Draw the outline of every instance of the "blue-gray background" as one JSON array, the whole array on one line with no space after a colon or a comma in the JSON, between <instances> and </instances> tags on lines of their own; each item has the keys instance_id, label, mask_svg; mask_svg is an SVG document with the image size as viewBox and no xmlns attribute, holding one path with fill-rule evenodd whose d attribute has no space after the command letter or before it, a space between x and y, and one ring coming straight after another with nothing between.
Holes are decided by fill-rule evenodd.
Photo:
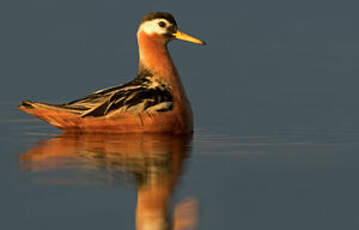
<instances>
[{"instance_id":1,"label":"blue-gray background","mask_svg":"<svg viewBox=\"0 0 359 230\"><path fill-rule=\"evenodd\" d=\"M357 5L354 1L263 1L216 2L204 1L145 1L141 2L123 1L78 1L35 0L31 1L2 1L0 9L1 13L0 74L2 81L0 92L2 102L19 102L24 98L54 102L61 102L78 98L99 89L128 81L135 76L137 69L137 47L135 35L140 18L149 11L161 10L171 12L176 18L181 29L208 42L208 46L201 47L177 41L170 44L170 48L194 108L197 122L230 122L238 129L249 128L258 122L265 126L274 125L312 126L327 127L340 123L344 125L356 125L350 121L358 115L356 107L357 100L359 40ZM312 105L308 110L300 108L303 103ZM307 119L298 120L292 117L299 115ZM276 101L271 106L267 101Z\"/></svg>"},{"instance_id":2,"label":"blue-gray background","mask_svg":"<svg viewBox=\"0 0 359 230\"><path fill-rule=\"evenodd\" d=\"M95 90L132 80L137 70L137 60L136 29L142 16L151 11L168 11L174 15L181 30L206 41L208 45L203 47L179 41L172 42L169 47L181 76L194 110L197 131L203 129L240 136L278 135L287 139L302 138L311 143L331 144L328 157L323 150L306 148L307 158L295 153L269 166L259 157L258 164L248 164L228 158L194 158L202 168L190 172L188 178L203 178L218 167L218 174L192 184L198 196L209 203L204 206L201 229L237 228L256 229L271 226L275 229L316 229L320 228L333 229L357 229L359 220L356 180L359 170L355 163L359 160L356 155L359 123L358 92L359 58L359 2L326 0L308 1L150 1L36 0L0 1L0 89L1 119L7 120L29 118L26 114L14 108L24 98L35 100L59 103L87 95ZM24 152L38 138L25 136L25 143L16 138L18 134L15 127L27 125L1 122L1 151L7 153L1 161L4 180L4 197L13 197L7 200L7 208L1 208L9 224L17 223L17 228L24 227L20 223L25 220L26 225L38 229L38 223L29 221L35 216L47 215L46 208L52 206L48 203L61 204L64 198L55 194L65 194L68 203L72 202L70 196L79 197L83 191L73 191L66 188L52 188L30 187L21 183L22 174L17 173L14 155ZM294 182L285 177L291 167L310 167L303 163L311 160L312 154L318 154L312 171L297 175L308 188L298 192ZM263 174L239 173L241 166L248 170L269 167L275 180L267 185L267 172L264 168ZM35 206L36 202L23 198L25 191L27 196L42 191L38 201L44 205L43 209L26 211L29 205ZM78 220L72 228L81 227L86 217L55 212L53 222L58 217ZM87 228L95 227L109 220L111 230L116 228L114 219L100 215L98 222L94 221ZM117 192L110 189L105 196L102 190L86 195L95 201L100 194L109 198ZM326 161L327 171L319 171L319 159ZM115 211L109 213L123 212L122 218L133 215L110 205ZM125 190L121 195L131 197L133 202L135 194ZM199 182L205 183L205 192L195 185ZM239 150L231 146L231 154ZM198 147L195 153L205 151ZM210 149L220 155L220 150ZM287 219L280 222L282 214ZM280 187L287 183L294 186ZM81 199L80 205L87 202ZM280 169L271 171L270 167ZM59 199L51 198L51 194Z\"/></svg>"}]
</instances>

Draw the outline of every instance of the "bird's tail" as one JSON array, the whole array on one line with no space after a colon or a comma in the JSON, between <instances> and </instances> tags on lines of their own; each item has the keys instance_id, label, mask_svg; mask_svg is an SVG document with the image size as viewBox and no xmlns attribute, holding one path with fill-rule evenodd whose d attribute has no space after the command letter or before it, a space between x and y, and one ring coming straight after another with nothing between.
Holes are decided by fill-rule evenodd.
<instances>
[{"instance_id":1,"label":"bird's tail","mask_svg":"<svg viewBox=\"0 0 359 230\"><path fill-rule=\"evenodd\" d=\"M37 102L33 102L29 100L24 100L21 105L17 106L20 109L52 125L61 129L65 129L67 127L74 127L76 122L80 117L83 111L71 108L66 107L61 105L55 105L44 103Z\"/></svg>"}]
</instances>

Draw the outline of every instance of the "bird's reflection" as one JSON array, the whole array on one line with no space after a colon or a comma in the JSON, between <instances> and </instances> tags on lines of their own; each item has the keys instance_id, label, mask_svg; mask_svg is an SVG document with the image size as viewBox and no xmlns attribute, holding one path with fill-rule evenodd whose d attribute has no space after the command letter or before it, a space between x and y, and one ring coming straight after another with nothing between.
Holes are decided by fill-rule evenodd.
<instances>
[{"instance_id":1,"label":"bird's reflection","mask_svg":"<svg viewBox=\"0 0 359 230\"><path fill-rule=\"evenodd\" d=\"M156 134L142 134L120 135L113 136L109 135L77 135L63 134L40 143L19 156L18 160L20 168L26 172L36 172L37 180L43 183L68 184L78 183L85 184L95 184L99 182L113 185L124 181L136 183L137 191L136 225L138 230L151 229L191 229L195 226L197 218L197 204L196 199L190 198L174 205L173 218L170 209L170 197L173 192L184 164L185 159L189 155L192 136ZM44 179L52 172L65 172L71 172L68 177L48 179ZM74 172L83 172L86 176L77 181Z\"/></svg>"}]
</instances>

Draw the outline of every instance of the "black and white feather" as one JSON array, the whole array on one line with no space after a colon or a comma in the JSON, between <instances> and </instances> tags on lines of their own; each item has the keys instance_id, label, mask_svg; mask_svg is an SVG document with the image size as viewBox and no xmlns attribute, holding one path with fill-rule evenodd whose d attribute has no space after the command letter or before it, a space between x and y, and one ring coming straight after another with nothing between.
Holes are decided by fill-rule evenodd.
<instances>
[{"instance_id":1,"label":"black and white feather","mask_svg":"<svg viewBox=\"0 0 359 230\"><path fill-rule=\"evenodd\" d=\"M114 111L121 112L133 112L138 113L148 111L146 112L152 111L163 112L171 110L173 106L173 99L170 87L166 84L152 78L152 76L144 76L142 77L138 77L132 81L126 84L105 89L97 91L81 99L77 100L61 105L60 107L76 111L76 113L80 113L82 117L87 117L89 116L98 117L106 115Z\"/></svg>"}]
</instances>

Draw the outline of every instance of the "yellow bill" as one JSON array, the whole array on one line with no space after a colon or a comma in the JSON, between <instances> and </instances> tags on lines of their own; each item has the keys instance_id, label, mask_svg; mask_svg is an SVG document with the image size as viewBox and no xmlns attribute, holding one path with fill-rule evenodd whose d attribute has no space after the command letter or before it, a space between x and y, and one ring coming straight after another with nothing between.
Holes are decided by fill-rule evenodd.
<instances>
[{"instance_id":1,"label":"yellow bill","mask_svg":"<svg viewBox=\"0 0 359 230\"><path fill-rule=\"evenodd\" d=\"M200 40L196 38L186 34L178 30L173 34L172 35L177 39L182 40L198 44L204 45L206 44L205 42Z\"/></svg>"}]
</instances>

